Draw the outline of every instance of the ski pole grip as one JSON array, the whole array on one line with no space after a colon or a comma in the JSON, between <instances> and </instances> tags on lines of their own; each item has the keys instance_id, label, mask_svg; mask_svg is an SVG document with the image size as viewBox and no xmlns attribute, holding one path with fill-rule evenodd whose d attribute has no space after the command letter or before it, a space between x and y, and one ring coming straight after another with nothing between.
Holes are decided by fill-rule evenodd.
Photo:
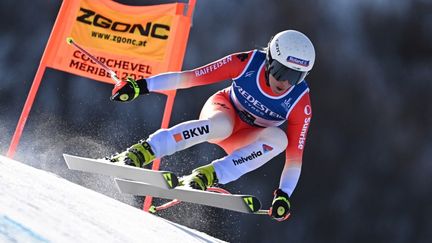
<instances>
[{"instance_id":1,"label":"ski pole grip","mask_svg":"<svg viewBox=\"0 0 432 243\"><path fill-rule=\"evenodd\" d=\"M67 36L66 41L69 45L72 45L73 41L74 40L70 37L68 37Z\"/></svg>"}]
</instances>

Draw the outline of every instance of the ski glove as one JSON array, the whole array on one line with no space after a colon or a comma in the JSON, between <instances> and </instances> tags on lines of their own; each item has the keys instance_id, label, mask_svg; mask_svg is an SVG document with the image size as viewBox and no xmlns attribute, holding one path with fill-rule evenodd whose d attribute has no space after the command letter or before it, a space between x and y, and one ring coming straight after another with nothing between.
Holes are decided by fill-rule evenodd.
<instances>
[{"instance_id":1,"label":"ski glove","mask_svg":"<svg viewBox=\"0 0 432 243\"><path fill-rule=\"evenodd\" d=\"M133 79L132 77L128 77L125 81L121 81L120 83L116 84L112 91L112 96L109 98L113 101L115 101L126 102L131 101L138 97L141 94L148 94L149 92L148 88L147 87L147 83L145 79L137 80Z\"/></svg>"},{"instance_id":2,"label":"ski glove","mask_svg":"<svg viewBox=\"0 0 432 243\"><path fill-rule=\"evenodd\" d=\"M290 215L290 205L289 198L288 194L284 192L280 189L276 189L274 193L274 198L272 204L272 206L269 211L269 215L274 219L278 221L282 221L287 220Z\"/></svg>"}]
</instances>

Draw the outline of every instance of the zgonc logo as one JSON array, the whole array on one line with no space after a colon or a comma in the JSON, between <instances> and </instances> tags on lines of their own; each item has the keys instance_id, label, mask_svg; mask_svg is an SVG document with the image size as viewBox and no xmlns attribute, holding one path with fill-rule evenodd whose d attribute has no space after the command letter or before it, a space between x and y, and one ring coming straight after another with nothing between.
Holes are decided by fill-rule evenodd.
<instances>
[{"instance_id":1,"label":"zgonc logo","mask_svg":"<svg viewBox=\"0 0 432 243\"><path fill-rule=\"evenodd\" d=\"M148 36L164 40L168 39L168 35L164 34L170 30L170 26L163 24L148 22L144 26L141 24L133 24L114 21L95 12L91 10L80 7L81 15L77 17L77 21L88 25L92 25L96 27L107 29L118 32L125 33L129 33L133 34L137 32L143 36Z\"/></svg>"}]
</instances>

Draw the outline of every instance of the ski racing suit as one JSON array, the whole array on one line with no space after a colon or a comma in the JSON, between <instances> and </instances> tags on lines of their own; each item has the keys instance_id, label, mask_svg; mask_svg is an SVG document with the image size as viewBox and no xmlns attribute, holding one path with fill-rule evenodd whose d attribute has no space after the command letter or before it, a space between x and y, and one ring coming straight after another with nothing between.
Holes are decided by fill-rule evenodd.
<instances>
[{"instance_id":1,"label":"ski racing suit","mask_svg":"<svg viewBox=\"0 0 432 243\"><path fill-rule=\"evenodd\" d=\"M203 107L199 119L181 123L168 129L161 129L150 135L147 141L151 146L157 158L162 157L206 141L217 144L223 148L228 155L212 162L214 166L219 183L225 184L237 179L244 174L258 168L285 150L286 156L284 168L281 175L279 188L291 196L296 186L300 176L303 151L305 147L306 137L312 114L308 86L305 79L279 96L273 93L267 83L265 71L265 64L266 54L259 49L246 52L232 54L209 64L189 71L164 73L146 79L149 91L158 91L180 89L210 84L227 80L233 81L229 87L219 91L210 97ZM278 127L287 121L286 132Z\"/></svg>"}]
</instances>

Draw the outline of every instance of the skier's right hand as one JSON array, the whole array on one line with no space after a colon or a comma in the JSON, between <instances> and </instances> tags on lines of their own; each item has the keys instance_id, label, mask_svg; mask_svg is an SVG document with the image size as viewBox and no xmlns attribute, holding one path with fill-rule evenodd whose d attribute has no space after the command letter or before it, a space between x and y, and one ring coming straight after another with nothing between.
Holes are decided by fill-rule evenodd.
<instances>
[{"instance_id":1,"label":"skier's right hand","mask_svg":"<svg viewBox=\"0 0 432 243\"><path fill-rule=\"evenodd\" d=\"M128 102L133 100L139 96L141 94L147 94L150 92L147 88L147 83L145 79L137 80L133 79L132 77L128 77L126 80L116 84L112 91L112 96L109 98L113 101Z\"/></svg>"},{"instance_id":2,"label":"skier's right hand","mask_svg":"<svg viewBox=\"0 0 432 243\"><path fill-rule=\"evenodd\" d=\"M287 219L290 215L290 205L289 198L288 194L281 190L282 189L278 189L274 191L274 198L272 204L272 206L269 211L269 215L274 219L278 221L283 221Z\"/></svg>"}]
</instances>

